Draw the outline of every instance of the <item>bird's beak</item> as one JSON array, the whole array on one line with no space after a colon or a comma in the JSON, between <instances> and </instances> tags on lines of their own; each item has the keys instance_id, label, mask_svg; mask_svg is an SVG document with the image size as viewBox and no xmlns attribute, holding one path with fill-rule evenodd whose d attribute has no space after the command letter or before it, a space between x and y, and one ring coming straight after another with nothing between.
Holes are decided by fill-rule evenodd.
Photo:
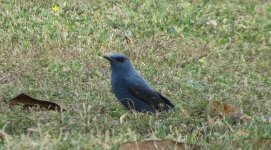
<instances>
[{"instance_id":1,"label":"bird's beak","mask_svg":"<svg viewBox=\"0 0 271 150\"><path fill-rule=\"evenodd\" d=\"M109 56L105 55L103 57L108 60L111 61L113 59Z\"/></svg>"}]
</instances>

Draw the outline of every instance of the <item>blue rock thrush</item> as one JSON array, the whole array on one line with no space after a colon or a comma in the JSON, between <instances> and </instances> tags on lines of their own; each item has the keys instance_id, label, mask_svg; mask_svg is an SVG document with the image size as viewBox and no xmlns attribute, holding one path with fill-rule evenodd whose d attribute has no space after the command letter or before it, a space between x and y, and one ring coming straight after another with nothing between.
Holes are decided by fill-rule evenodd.
<instances>
[{"instance_id":1,"label":"blue rock thrush","mask_svg":"<svg viewBox=\"0 0 271 150\"><path fill-rule=\"evenodd\" d=\"M151 88L147 83L143 77L141 77L137 70L136 71L132 63L127 56L119 53L114 53L109 56L105 56L103 57L110 61L112 73L111 76L111 83L113 91L118 100L128 109L133 110L139 112L149 112L154 113L158 111L173 111L174 105L166 98L162 95Z\"/></svg>"}]
</instances>

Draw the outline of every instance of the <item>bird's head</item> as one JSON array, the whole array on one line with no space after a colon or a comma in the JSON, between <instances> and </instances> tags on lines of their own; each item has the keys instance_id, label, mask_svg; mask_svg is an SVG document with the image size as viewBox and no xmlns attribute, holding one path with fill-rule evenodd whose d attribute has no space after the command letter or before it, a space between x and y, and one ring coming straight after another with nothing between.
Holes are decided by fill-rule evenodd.
<instances>
[{"instance_id":1,"label":"bird's head","mask_svg":"<svg viewBox=\"0 0 271 150\"><path fill-rule=\"evenodd\" d=\"M123 54L117 53L111 53L113 54L102 56L106 59L109 60L111 66L112 72L121 72L126 73L133 70L134 68L131 62L127 56Z\"/></svg>"}]
</instances>

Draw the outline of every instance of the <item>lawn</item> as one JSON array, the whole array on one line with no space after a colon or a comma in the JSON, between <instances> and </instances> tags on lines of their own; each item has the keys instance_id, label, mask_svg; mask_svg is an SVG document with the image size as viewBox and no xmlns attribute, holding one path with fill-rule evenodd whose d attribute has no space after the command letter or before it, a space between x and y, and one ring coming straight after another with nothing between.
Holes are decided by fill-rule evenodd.
<instances>
[{"instance_id":1,"label":"lawn","mask_svg":"<svg viewBox=\"0 0 271 150\"><path fill-rule=\"evenodd\" d=\"M143 141L157 139L169 139L181 142L200 145L204 149L235 149L239 148L248 149L268 149L266 145L256 140L271 138L271 0L223 0L219 1L203 0L151 0L147 1L137 0L129 1L121 0L113 1L91 0L65 1L13 0L0 0L0 145L0 149L118 149L121 144L131 141ZM119 52L128 55L136 67L152 87L170 99L175 105L175 112L171 113L164 112L150 115L139 113L130 113L126 114L127 110L119 103L112 92L110 82L110 68L109 63L101 57L112 52ZM66 111L61 113L54 111L41 111L36 108L29 110L22 110L20 106L16 107L9 107L5 102L21 93L25 93L39 99L46 99L61 105ZM230 115L216 109L214 104L224 104L237 107L240 112L250 118L246 121L239 119L235 123ZM242 142L248 138L254 141Z\"/></svg>"}]
</instances>

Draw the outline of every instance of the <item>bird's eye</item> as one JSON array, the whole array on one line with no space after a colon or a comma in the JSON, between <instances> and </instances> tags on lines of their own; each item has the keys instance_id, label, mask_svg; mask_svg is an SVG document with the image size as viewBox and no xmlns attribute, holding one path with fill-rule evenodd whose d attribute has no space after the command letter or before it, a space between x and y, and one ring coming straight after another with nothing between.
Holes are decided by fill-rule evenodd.
<instances>
[{"instance_id":1,"label":"bird's eye","mask_svg":"<svg viewBox=\"0 0 271 150\"><path fill-rule=\"evenodd\" d=\"M121 57L119 57L115 59L119 62L124 62L125 60L125 58Z\"/></svg>"}]
</instances>

